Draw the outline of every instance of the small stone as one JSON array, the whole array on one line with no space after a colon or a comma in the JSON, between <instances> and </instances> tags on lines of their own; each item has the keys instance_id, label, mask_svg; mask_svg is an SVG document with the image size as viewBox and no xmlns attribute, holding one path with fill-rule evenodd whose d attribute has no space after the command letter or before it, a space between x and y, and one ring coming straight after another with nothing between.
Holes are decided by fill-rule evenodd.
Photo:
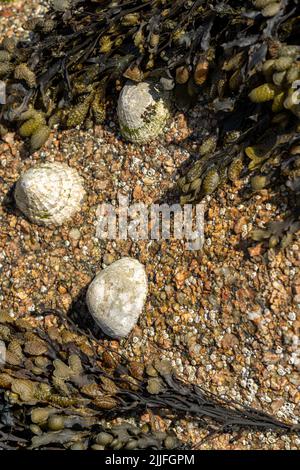
<instances>
[{"instance_id":1,"label":"small stone","mask_svg":"<svg viewBox=\"0 0 300 470\"><path fill-rule=\"evenodd\" d=\"M88 288L86 299L89 310L95 321L107 335L117 338L127 336L136 324L143 309L147 294L147 278L144 266L138 261L134 259L125 257L119 260L107 267L96 276Z\"/></svg>"},{"instance_id":2,"label":"small stone","mask_svg":"<svg viewBox=\"0 0 300 470\"><path fill-rule=\"evenodd\" d=\"M81 236L81 233L79 229L74 228L72 229L71 229L69 233L69 237L74 240L79 240Z\"/></svg>"},{"instance_id":3,"label":"small stone","mask_svg":"<svg viewBox=\"0 0 300 470\"><path fill-rule=\"evenodd\" d=\"M103 257L103 265L104 263L107 267L108 266L114 262L114 257L113 255L109 253L105 253Z\"/></svg>"}]
</instances>

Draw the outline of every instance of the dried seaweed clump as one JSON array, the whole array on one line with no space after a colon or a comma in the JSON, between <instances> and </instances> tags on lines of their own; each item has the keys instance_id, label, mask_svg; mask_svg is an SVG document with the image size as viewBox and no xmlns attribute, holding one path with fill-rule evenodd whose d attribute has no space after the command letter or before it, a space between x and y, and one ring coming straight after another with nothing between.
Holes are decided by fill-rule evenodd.
<instances>
[{"instance_id":1,"label":"dried seaweed clump","mask_svg":"<svg viewBox=\"0 0 300 470\"><path fill-rule=\"evenodd\" d=\"M31 448L99 449L141 449L148 448L159 449L182 448L183 444L178 440L171 424L166 432L159 432L149 426L140 423L139 418L147 409L166 416L174 424L178 418L187 415L210 434L217 432L231 432L244 429L267 430L277 432L299 432L299 426L283 423L262 412L231 402L227 402L201 390L198 386L180 381L168 361L155 360L145 367L139 363L127 363L114 351L104 350L91 335L84 334L72 321L68 320L58 311L45 311L45 322L31 318L16 320L5 314L0 314L0 338L6 349L6 358L0 369L0 449Z\"/></svg>"}]
</instances>

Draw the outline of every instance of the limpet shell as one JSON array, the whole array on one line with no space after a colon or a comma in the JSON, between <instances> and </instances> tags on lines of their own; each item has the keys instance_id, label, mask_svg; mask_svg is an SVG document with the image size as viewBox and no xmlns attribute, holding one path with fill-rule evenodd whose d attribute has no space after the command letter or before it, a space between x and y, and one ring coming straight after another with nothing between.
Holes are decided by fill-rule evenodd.
<instances>
[{"instance_id":1,"label":"limpet shell","mask_svg":"<svg viewBox=\"0 0 300 470\"><path fill-rule=\"evenodd\" d=\"M112 337L124 337L128 335L137 322L145 303L148 288L147 278L144 266L136 259L124 257L120 259L104 269L96 276L89 286L86 297L87 304L89 311L96 322L106 334Z\"/></svg>"},{"instance_id":2,"label":"limpet shell","mask_svg":"<svg viewBox=\"0 0 300 470\"><path fill-rule=\"evenodd\" d=\"M17 206L28 218L32 222L41 225L60 225L69 219L79 210L85 194L81 178L76 170L65 164L53 162L54 163L45 163L31 168L23 174L17 182L14 194Z\"/></svg>"},{"instance_id":3,"label":"limpet shell","mask_svg":"<svg viewBox=\"0 0 300 470\"><path fill-rule=\"evenodd\" d=\"M120 93L117 110L119 122L120 130L124 138L131 142L143 144L155 139L158 135L162 133L168 119L170 115L168 99L166 93L161 89L160 85L149 82L143 82L137 83L131 82L127 82Z\"/></svg>"}]
</instances>

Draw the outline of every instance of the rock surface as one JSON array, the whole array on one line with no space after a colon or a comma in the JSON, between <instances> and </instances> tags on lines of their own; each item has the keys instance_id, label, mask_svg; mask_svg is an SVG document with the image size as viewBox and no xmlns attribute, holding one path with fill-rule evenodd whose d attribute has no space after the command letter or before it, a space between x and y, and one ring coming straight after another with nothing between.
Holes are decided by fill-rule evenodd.
<instances>
[{"instance_id":1,"label":"rock surface","mask_svg":"<svg viewBox=\"0 0 300 470\"><path fill-rule=\"evenodd\" d=\"M100 272L93 280L88 289L86 299L89 311L96 322L106 334L112 337L124 337L128 335L137 322L143 308L146 299L147 291L147 276L143 265L135 259L126 257L118 260Z\"/></svg>"},{"instance_id":2,"label":"rock surface","mask_svg":"<svg viewBox=\"0 0 300 470\"><path fill-rule=\"evenodd\" d=\"M31 168L24 173L17 182L14 195L18 208L28 217L31 222L41 225L60 225L72 217L80 208L85 192L82 183L82 179L79 175L76 170L65 164L55 162L41 164Z\"/></svg>"},{"instance_id":3,"label":"rock surface","mask_svg":"<svg viewBox=\"0 0 300 470\"><path fill-rule=\"evenodd\" d=\"M117 110L119 121L120 131L125 139L135 143L144 144L156 138L163 130L169 117L169 105L166 93L161 90L160 86L147 82L142 82L137 84L132 82L127 82L120 93Z\"/></svg>"}]
</instances>

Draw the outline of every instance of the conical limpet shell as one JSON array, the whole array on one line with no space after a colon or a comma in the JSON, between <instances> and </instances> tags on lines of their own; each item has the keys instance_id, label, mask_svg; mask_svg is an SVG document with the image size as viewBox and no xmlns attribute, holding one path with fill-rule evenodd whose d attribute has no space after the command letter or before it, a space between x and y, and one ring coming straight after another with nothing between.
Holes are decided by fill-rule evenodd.
<instances>
[{"instance_id":1,"label":"conical limpet shell","mask_svg":"<svg viewBox=\"0 0 300 470\"><path fill-rule=\"evenodd\" d=\"M126 257L120 259L104 269L96 276L89 286L86 297L87 305L89 310L95 321L108 336L115 337L124 337L128 335L137 322L140 315L143 309L147 294L148 286L147 278L144 266L136 259Z\"/></svg>"},{"instance_id":2,"label":"conical limpet shell","mask_svg":"<svg viewBox=\"0 0 300 470\"><path fill-rule=\"evenodd\" d=\"M14 195L17 206L28 218L32 222L41 225L60 225L72 217L76 212L80 210L81 203L84 197L85 193L83 186L83 181L76 170L65 164L53 162L38 165L29 169L21 176L16 185Z\"/></svg>"},{"instance_id":3,"label":"conical limpet shell","mask_svg":"<svg viewBox=\"0 0 300 470\"><path fill-rule=\"evenodd\" d=\"M121 132L124 138L132 142L143 144L155 139L158 135L162 133L170 114L168 97L166 93L161 89L160 85L149 82L143 82L137 83L131 82L127 82L120 93L117 110Z\"/></svg>"}]
</instances>

